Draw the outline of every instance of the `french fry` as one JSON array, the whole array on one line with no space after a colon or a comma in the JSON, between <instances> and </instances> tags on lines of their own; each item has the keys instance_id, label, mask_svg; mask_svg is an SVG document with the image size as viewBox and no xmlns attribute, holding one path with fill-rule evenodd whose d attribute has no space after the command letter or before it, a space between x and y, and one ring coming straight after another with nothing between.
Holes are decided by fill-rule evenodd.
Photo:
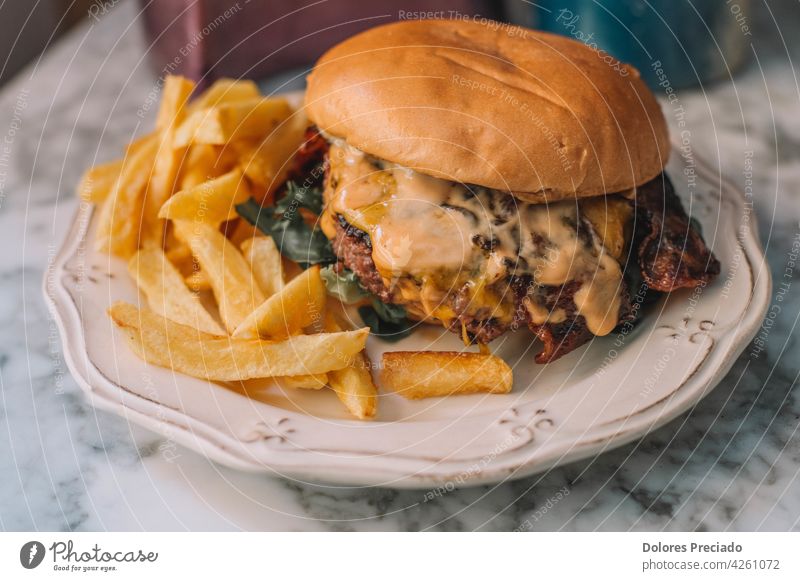
<instances>
[{"instance_id":1,"label":"french fry","mask_svg":"<svg viewBox=\"0 0 800 581\"><path fill-rule=\"evenodd\" d=\"M144 194L158 147L158 142L155 135L143 142L124 159L120 176L102 207L99 215L96 236L96 249L101 252L109 252L122 258L128 259L135 253L139 246L142 207Z\"/></svg>"},{"instance_id":2,"label":"french fry","mask_svg":"<svg viewBox=\"0 0 800 581\"><path fill-rule=\"evenodd\" d=\"M250 80L220 79L216 81L205 91L192 102L189 105L187 113L190 114L200 110L228 103L258 99L261 95L256 83Z\"/></svg>"},{"instance_id":3,"label":"french fry","mask_svg":"<svg viewBox=\"0 0 800 581\"><path fill-rule=\"evenodd\" d=\"M284 387L295 389L305 389L318 390L327 386L328 382L328 374L324 372L323 374L292 376L278 378L279 383Z\"/></svg>"},{"instance_id":4,"label":"french fry","mask_svg":"<svg viewBox=\"0 0 800 581\"><path fill-rule=\"evenodd\" d=\"M355 356L354 363L342 369L330 371L328 375L329 384L339 399L354 416L360 419L368 419L374 417L377 409L377 389L372 379L369 360L363 351Z\"/></svg>"},{"instance_id":5,"label":"french fry","mask_svg":"<svg viewBox=\"0 0 800 581\"><path fill-rule=\"evenodd\" d=\"M131 349L149 364L170 368L176 372L213 381L239 381L258 378L318 374L345 367L350 364L354 355L363 350L369 330L365 328L349 332L294 336L282 342L217 337L167 319L151 311L141 311L132 305L119 302L111 306L107 313L124 333Z\"/></svg>"},{"instance_id":6,"label":"french fry","mask_svg":"<svg viewBox=\"0 0 800 581\"><path fill-rule=\"evenodd\" d=\"M166 256L175 267L185 276L187 276L195 271L194 260L191 250L186 244L179 242L178 244L170 249L165 251Z\"/></svg>"},{"instance_id":7,"label":"french fry","mask_svg":"<svg viewBox=\"0 0 800 581\"><path fill-rule=\"evenodd\" d=\"M365 352L361 352L355 356L352 364L345 368L328 372L328 383L349 412L359 419L368 419L375 416L377 409L377 389L372 378L370 367L370 362ZM325 332L339 332L343 329L336 321L331 311L326 311L325 322Z\"/></svg>"},{"instance_id":8,"label":"french fry","mask_svg":"<svg viewBox=\"0 0 800 581\"><path fill-rule=\"evenodd\" d=\"M158 214L159 218L174 220L195 220L213 225L218 225L237 216L235 206L246 201L251 196L249 187L240 170L236 169L214 179L207 181L188 189L177 192L165 202Z\"/></svg>"},{"instance_id":9,"label":"french fry","mask_svg":"<svg viewBox=\"0 0 800 581\"><path fill-rule=\"evenodd\" d=\"M237 248L227 240L224 235L213 226L197 222L174 221L176 235L191 248L192 252L208 279L219 307L220 315L228 332L234 332L265 299L264 295L258 286L247 263Z\"/></svg>"},{"instance_id":10,"label":"french fry","mask_svg":"<svg viewBox=\"0 0 800 581\"><path fill-rule=\"evenodd\" d=\"M264 139L258 146L251 150L242 151L240 164L245 174L256 185L268 192L274 191L275 187L286 179L293 157L302 143L308 123L306 117L298 112L284 122Z\"/></svg>"},{"instance_id":11,"label":"french fry","mask_svg":"<svg viewBox=\"0 0 800 581\"><path fill-rule=\"evenodd\" d=\"M166 77L161 101L157 117L156 126L159 133L159 146L145 200L142 232L143 244L160 246L163 236L164 222L158 218L159 211L176 189L180 165L186 154L186 148L172 149L175 131L185 116L185 106L195 86L194 83L182 77L171 75Z\"/></svg>"},{"instance_id":12,"label":"french fry","mask_svg":"<svg viewBox=\"0 0 800 581\"><path fill-rule=\"evenodd\" d=\"M175 75L168 75L165 79L159 109L156 120L156 129L159 131L164 131L179 124L183 119L185 112L185 108L192 93L195 87L195 83L183 77Z\"/></svg>"},{"instance_id":13,"label":"french fry","mask_svg":"<svg viewBox=\"0 0 800 581\"><path fill-rule=\"evenodd\" d=\"M272 131L291 114L291 109L286 100L281 98L260 98L244 101L239 101L226 103L192 113L179 127L173 141L173 148L185 147L193 143L202 143L216 145L223 145L234 140L257 138L262 138Z\"/></svg>"},{"instance_id":14,"label":"french fry","mask_svg":"<svg viewBox=\"0 0 800 581\"><path fill-rule=\"evenodd\" d=\"M195 327L199 330L214 335L222 336L226 333L203 307L200 301L186 286L180 273L169 261L163 252L155 247L138 251L129 262L128 269L138 286L146 296L151 309L156 313L176 322Z\"/></svg>"},{"instance_id":15,"label":"french fry","mask_svg":"<svg viewBox=\"0 0 800 581\"><path fill-rule=\"evenodd\" d=\"M248 316L231 334L235 337L267 337L278 338L293 335L316 321L320 321L324 314L326 296L325 287L320 276L320 266L315 265L293 280L277 293L271 296Z\"/></svg>"},{"instance_id":16,"label":"french fry","mask_svg":"<svg viewBox=\"0 0 800 581\"><path fill-rule=\"evenodd\" d=\"M93 203L98 204L105 200L113 189L120 176L123 166L123 159L95 166L85 172L78 187L78 193L82 200Z\"/></svg>"},{"instance_id":17,"label":"french fry","mask_svg":"<svg viewBox=\"0 0 800 581\"><path fill-rule=\"evenodd\" d=\"M251 237L244 241L241 247L243 255L249 264L259 286L268 297L273 295L283 289L285 285L283 274L283 269L281 256L273 239L268 236Z\"/></svg>"},{"instance_id":18,"label":"french fry","mask_svg":"<svg viewBox=\"0 0 800 581\"><path fill-rule=\"evenodd\" d=\"M136 138L128 144L125 148L125 157L132 155L134 153L141 148L149 146L148 144L153 140L157 138L157 131L151 132Z\"/></svg>"},{"instance_id":19,"label":"french fry","mask_svg":"<svg viewBox=\"0 0 800 581\"><path fill-rule=\"evenodd\" d=\"M511 391L513 380L512 369L501 359L493 355L474 353L444 352L390 352L383 354L382 384L386 387L409 399L415 399L482 392L486 393L503 394Z\"/></svg>"},{"instance_id":20,"label":"french fry","mask_svg":"<svg viewBox=\"0 0 800 581\"><path fill-rule=\"evenodd\" d=\"M304 270L297 263L288 259L282 259L283 277L285 282L289 282L301 274Z\"/></svg>"},{"instance_id":21,"label":"french fry","mask_svg":"<svg viewBox=\"0 0 800 581\"><path fill-rule=\"evenodd\" d=\"M177 242L175 246L166 251L167 257L171 263L177 266L186 263L190 263L192 260L192 249L182 242Z\"/></svg>"},{"instance_id":22,"label":"french fry","mask_svg":"<svg viewBox=\"0 0 800 581\"><path fill-rule=\"evenodd\" d=\"M228 159L221 156L220 147L204 144L197 144L189 147L181 165L178 180L178 186L182 191L191 188L211 179L221 176L232 168L228 167Z\"/></svg>"},{"instance_id":23,"label":"french fry","mask_svg":"<svg viewBox=\"0 0 800 581\"><path fill-rule=\"evenodd\" d=\"M211 290L211 283L202 270L197 270L183 279L187 287L194 292L198 292Z\"/></svg>"},{"instance_id":24,"label":"french fry","mask_svg":"<svg viewBox=\"0 0 800 581\"><path fill-rule=\"evenodd\" d=\"M226 230L226 235L232 243L241 249L245 241L257 237L263 237L264 235L259 229L251 224L247 221L238 217L230 222L229 221L229 226Z\"/></svg>"}]
</instances>

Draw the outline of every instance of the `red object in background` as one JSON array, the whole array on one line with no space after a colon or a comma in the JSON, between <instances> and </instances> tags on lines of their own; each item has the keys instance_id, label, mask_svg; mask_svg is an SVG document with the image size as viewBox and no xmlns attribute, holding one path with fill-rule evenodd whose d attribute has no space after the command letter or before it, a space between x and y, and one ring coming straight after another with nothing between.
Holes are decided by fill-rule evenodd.
<instances>
[{"instance_id":1,"label":"red object in background","mask_svg":"<svg viewBox=\"0 0 800 581\"><path fill-rule=\"evenodd\" d=\"M438 1L408 0L373 0L369 2L350 0L308 0L302 4L292 0L141 0L146 31L148 36L151 60L160 74L181 74L205 84L218 77L245 77L259 79L283 70L311 64L327 49L359 31L395 20L427 17L444 18L479 16L497 17L490 1L470 0L442 0Z\"/></svg>"}]
</instances>

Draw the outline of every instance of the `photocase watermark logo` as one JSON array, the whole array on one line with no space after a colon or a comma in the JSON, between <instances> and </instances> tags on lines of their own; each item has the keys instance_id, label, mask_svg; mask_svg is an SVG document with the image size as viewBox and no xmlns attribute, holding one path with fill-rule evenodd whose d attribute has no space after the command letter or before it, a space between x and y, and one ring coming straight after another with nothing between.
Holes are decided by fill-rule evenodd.
<instances>
[{"instance_id":1,"label":"photocase watermark logo","mask_svg":"<svg viewBox=\"0 0 800 581\"><path fill-rule=\"evenodd\" d=\"M393 272L398 272L408 265L411 259L413 253L411 248L412 244L411 237L407 234L402 234L388 249L388 261Z\"/></svg>"},{"instance_id":2,"label":"photocase watermark logo","mask_svg":"<svg viewBox=\"0 0 800 581\"><path fill-rule=\"evenodd\" d=\"M381 244L377 246L376 250L382 262L387 265L392 274L392 278L389 285L390 290L394 288L399 280L405 275L405 269L413 257L412 240L408 234L403 234L397 237L383 239Z\"/></svg>"},{"instance_id":3,"label":"photocase watermark logo","mask_svg":"<svg viewBox=\"0 0 800 581\"><path fill-rule=\"evenodd\" d=\"M29 541L23 545L20 551L20 562L23 567L27 569L33 569L41 564L45 556L46 551L44 546L41 542L35 541Z\"/></svg>"},{"instance_id":4,"label":"photocase watermark logo","mask_svg":"<svg viewBox=\"0 0 800 581\"><path fill-rule=\"evenodd\" d=\"M595 52L599 58L622 77L626 77L630 74L628 68L620 61L612 56L599 46L596 40L594 40L594 32L586 33L578 27L581 20L581 15L577 15L567 8L564 8L559 11L556 21L560 23L564 26L564 30L574 38L587 46Z\"/></svg>"}]
</instances>

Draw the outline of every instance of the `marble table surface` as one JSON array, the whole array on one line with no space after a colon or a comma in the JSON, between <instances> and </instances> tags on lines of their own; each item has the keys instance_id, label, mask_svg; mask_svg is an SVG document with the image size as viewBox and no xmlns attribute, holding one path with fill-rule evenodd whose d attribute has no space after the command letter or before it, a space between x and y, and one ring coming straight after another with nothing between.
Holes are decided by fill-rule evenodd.
<instances>
[{"instance_id":1,"label":"marble table surface","mask_svg":"<svg viewBox=\"0 0 800 581\"><path fill-rule=\"evenodd\" d=\"M677 93L696 153L713 162L733 181L753 189L760 232L774 276L789 285L768 332L766 349L758 355L748 348L718 388L690 412L636 442L600 456L519 481L454 491L425 502L424 491L315 486L221 468L190 450L163 447L161 439L119 417L91 409L65 367L56 325L47 312L40 289L44 270L60 245L76 206L73 189L82 171L94 162L110 159L128 139L152 125L153 110L145 106L154 85L134 2L121 2L98 22L91 21L66 36L0 91L0 257L0 530L796 530L800 529L800 395L795 387L800 367L800 335L794 332L800 308L800 287L783 278L795 238L800 235L800 90L793 63L800 61L800 43L793 36L800 27L800 11L794 8L776 14L767 6L756 11L749 62L728 80ZM667 107L669 121L677 126L677 116Z\"/></svg>"}]
</instances>

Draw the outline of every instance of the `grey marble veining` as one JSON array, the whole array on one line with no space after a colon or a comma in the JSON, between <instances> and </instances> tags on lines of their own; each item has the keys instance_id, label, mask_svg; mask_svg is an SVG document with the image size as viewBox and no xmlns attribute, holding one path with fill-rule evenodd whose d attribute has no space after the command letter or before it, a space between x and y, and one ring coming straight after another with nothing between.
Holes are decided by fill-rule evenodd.
<instances>
[{"instance_id":1,"label":"grey marble veining","mask_svg":"<svg viewBox=\"0 0 800 581\"><path fill-rule=\"evenodd\" d=\"M192 451L166 448L158 436L90 407L65 367L56 330L40 296L41 277L64 235L76 205L72 190L85 166L111 158L130 137L150 126L153 110L137 115L156 81L144 62L144 46L133 2L122 2L103 20L73 32L0 92L0 139L8 138L8 154L0 159L0 473L0 528L8 530L515 530L787 530L800 528L800 397L795 386L800 368L796 328L800 307L800 289L792 285L760 358L746 351L719 387L690 412L633 444L520 481L450 492L429 500L425 492L315 486L220 468ZM800 11L788 3L757 10L751 62L730 80L680 94L695 152L717 164L724 175L744 187L745 152L752 151L754 195L761 235L775 278L782 276L793 239L800 231L800 92L793 63L800 61L800 44L790 36L800 28Z\"/></svg>"}]
</instances>

